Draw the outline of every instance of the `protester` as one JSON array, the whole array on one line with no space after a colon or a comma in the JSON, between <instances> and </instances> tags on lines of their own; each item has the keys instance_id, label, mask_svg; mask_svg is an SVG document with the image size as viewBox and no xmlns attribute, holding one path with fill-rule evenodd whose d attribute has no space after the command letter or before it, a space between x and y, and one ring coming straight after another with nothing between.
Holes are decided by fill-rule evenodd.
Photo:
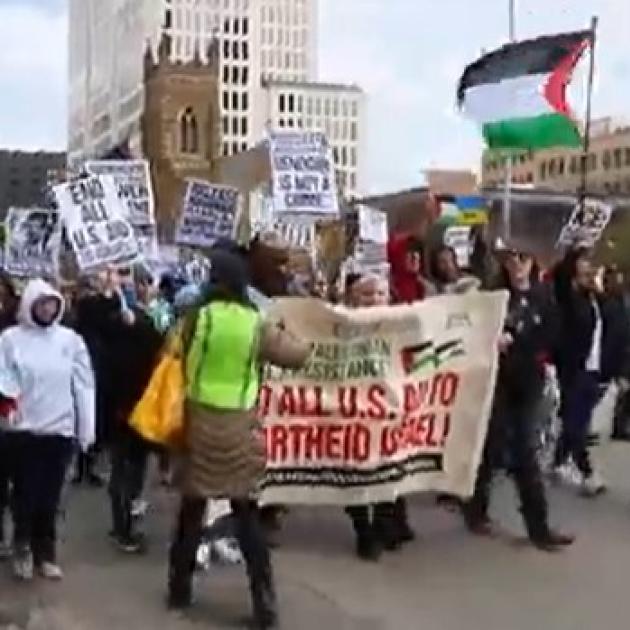
<instances>
[{"instance_id":1,"label":"protester","mask_svg":"<svg viewBox=\"0 0 630 630\"><path fill-rule=\"evenodd\" d=\"M214 286L211 299L189 322L191 337L184 345L188 347L186 371L188 401L186 410L187 432L182 479L182 497L177 527L170 554L169 603L172 608L187 608L191 603L193 574L197 549L200 541L207 498L230 498L236 526L236 534L248 568L255 621L259 628L272 628L276 621L276 599L269 553L262 529L257 505L251 496L265 467L264 449L256 431L255 407L259 391L261 362L268 362L285 367L300 367L308 357L309 349L292 337L281 327L262 319L247 298L247 269L242 259L228 252L216 252L212 257L211 279Z\"/></svg>"},{"instance_id":2,"label":"protester","mask_svg":"<svg viewBox=\"0 0 630 630\"><path fill-rule=\"evenodd\" d=\"M509 290L510 296L505 331L500 343L501 356L495 399L481 465L479 469L473 497L464 507L464 517L470 531L479 535L490 535L493 529L488 514L492 479L495 471L502 463L502 455L507 451L509 466L517 487L521 503L521 510L529 537L534 546L545 551L552 551L573 543L573 537L562 534L550 528L548 522L548 511L542 474L537 457L538 410L543 397L544 377L543 356L553 351L555 328L553 311L545 293L541 291L533 277L534 263L532 256L522 251L510 251L503 254L501 287Z\"/></svg>"},{"instance_id":3,"label":"protester","mask_svg":"<svg viewBox=\"0 0 630 630\"><path fill-rule=\"evenodd\" d=\"M10 504L11 478L9 462L10 458L10 453L5 436L5 423L0 417L0 561L10 556L11 546L8 537L8 532L6 520L8 516ZM0 274L0 334L8 328L15 325L19 300L12 282L7 276Z\"/></svg>"},{"instance_id":4,"label":"protester","mask_svg":"<svg viewBox=\"0 0 630 630\"><path fill-rule=\"evenodd\" d=\"M625 353L627 344L619 335L621 326L610 319L611 313L605 306L604 296L599 293L595 281L595 275L588 250L576 249L569 252L556 271L555 286L561 317L559 352L559 374L562 396L562 431L556 454L557 476L562 479L569 477L571 463L575 464L581 476L580 482L584 495L595 496L605 491L605 483L593 465L588 446L588 436L593 412L602 394L601 381L617 375L608 373L617 371L625 359L618 357L618 352Z\"/></svg>"},{"instance_id":5,"label":"protester","mask_svg":"<svg viewBox=\"0 0 630 630\"><path fill-rule=\"evenodd\" d=\"M148 304L149 313L153 321L155 327L160 333L164 334L170 329L174 322L174 313L173 309L176 292L176 284L173 277L168 274L164 274L160 280L158 288L158 293Z\"/></svg>"},{"instance_id":6,"label":"protester","mask_svg":"<svg viewBox=\"0 0 630 630\"><path fill-rule=\"evenodd\" d=\"M120 550L129 553L137 553L145 550L145 537L138 531L139 517L143 515L147 506L141 498L146 476L148 457L152 448L129 427L128 421L135 406L140 399L149 381L163 343L163 337L155 328L149 313L149 304L153 298L153 279L149 273L141 269L134 269L132 283L127 282L125 301L132 305L133 321L119 326L117 342L119 351L116 355L116 372L110 381L115 391L115 397L112 403L112 416L108 419L110 424L107 431L111 462L111 475L109 485L113 525L110 536Z\"/></svg>"},{"instance_id":7,"label":"protester","mask_svg":"<svg viewBox=\"0 0 630 630\"><path fill-rule=\"evenodd\" d=\"M453 248L444 245L432 251L430 262L430 273L434 284L435 290L437 295L450 294L461 294L473 290L477 290L481 287L481 283L478 278L462 273L459 267L456 254Z\"/></svg>"},{"instance_id":8,"label":"protester","mask_svg":"<svg viewBox=\"0 0 630 630\"><path fill-rule=\"evenodd\" d=\"M399 235L391 238L387 245L387 253L391 271L391 288L395 303L411 303L423 299L434 292L429 282L422 277L422 268L421 245L412 235Z\"/></svg>"},{"instance_id":9,"label":"protester","mask_svg":"<svg viewBox=\"0 0 630 630\"><path fill-rule=\"evenodd\" d=\"M32 579L35 566L44 578L61 580L63 573L57 562L56 543L56 519L67 467L73 452L73 441L77 441L82 451L86 452L94 439L94 380L88 352L83 340L74 332L58 323L63 316L64 305L62 296L43 280L33 280L28 283L20 304L19 323L0 334L0 399L5 409L12 407L5 438L10 458L13 487L14 545L14 574L23 581Z\"/></svg>"}]
</instances>

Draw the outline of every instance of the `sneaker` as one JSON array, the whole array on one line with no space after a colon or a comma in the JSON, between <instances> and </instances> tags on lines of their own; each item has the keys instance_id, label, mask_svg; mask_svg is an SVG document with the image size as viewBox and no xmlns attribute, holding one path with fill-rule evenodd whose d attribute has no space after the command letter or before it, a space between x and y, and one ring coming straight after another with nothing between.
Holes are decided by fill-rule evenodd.
<instances>
[{"instance_id":1,"label":"sneaker","mask_svg":"<svg viewBox=\"0 0 630 630\"><path fill-rule=\"evenodd\" d=\"M59 581L63 579L64 575L62 570L60 566L54 563L48 562L44 562L38 567L38 571L41 577L45 579L55 581Z\"/></svg>"},{"instance_id":2,"label":"sneaker","mask_svg":"<svg viewBox=\"0 0 630 630\"><path fill-rule=\"evenodd\" d=\"M120 551L129 554L143 554L146 550L146 544L143 536L139 535L132 535L128 536L114 536L114 542Z\"/></svg>"},{"instance_id":3,"label":"sneaker","mask_svg":"<svg viewBox=\"0 0 630 630\"><path fill-rule=\"evenodd\" d=\"M25 551L17 553L13 561L13 572L16 579L23 581L31 581L34 576L34 568L32 555L30 551Z\"/></svg>"},{"instance_id":4,"label":"sneaker","mask_svg":"<svg viewBox=\"0 0 630 630\"><path fill-rule=\"evenodd\" d=\"M581 485L581 492L582 496L591 498L596 497L606 492L607 488L603 479L599 473L594 472L587 477L583 477Z\"/></svg>"},{"instance_id":5,"label":"sneaker","mask_svg":"<svg viewBox=\"0 0 630 630\"><path fill-rule=\"evenodd\" d=\"M542 551L550 552L550 553L559 551L563 548L571 545L575 542L575 537L571 535L566 535L553 530L550 530L543 535L532 537L531 540L532 544L538 549Z\"/></svg>"},{"instance_id":6,"label":"sneaker","mask_svg":"<svg viewBox=\"0 0 630 630\"><path fill-rule=\"evenodd\" d=\"M577 487L581 485L582 481L582 476L580 472L577 468L572 459L570 459L565 463L555 468L553 475L556 482L564 485Z\"/></svg>"}]
</instances>

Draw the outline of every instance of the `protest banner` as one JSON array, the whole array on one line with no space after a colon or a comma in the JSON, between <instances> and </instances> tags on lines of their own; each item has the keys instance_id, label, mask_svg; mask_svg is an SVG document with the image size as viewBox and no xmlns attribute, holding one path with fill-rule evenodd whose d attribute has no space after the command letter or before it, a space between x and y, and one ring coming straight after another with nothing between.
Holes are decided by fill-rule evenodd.
<instances>
[{"instance_id":1,"label":"protest banner","mask_svg":"<svg viewBox=\"0 0 630 630\"><path fill-rule=\"evenodd\" d=\"M578 203L572 213L569 219L562 229L558 241L558 245L570 245L577 242L580 242L589 247L593 246L599 239L610 220L613 212L613 206L596 199L585 199L583 203Z\"/></svg>"},{"instance_id":2,"label":"protest banner","mask_svg":"<svg viewBox=\"0 0 630 630\"><path fill-rule=\"evenodd\" d=\"M9 274L21 277L54 277L58 276L59 258L61 243L61 225L58 211L41 208L9 208L5 223L4 268Z\"/></svg>"},{"instance_id":3,"label":"protest banner","mask_svg":"<svg viewBox=\"0 0 630 630\"><path fill-rule=\"evenodd\" d=\"M151 225L155 223L154 197L151 182L150 166L146 160L100 160L98 161L87 161L86 166L87 172L93 175L109 175L113 177L119 199L126 210L125 216L133 226L140 226Z\"/></svg>"},{"instance_id":4,"label":"protest banner","mask_svg":"<svg viewBox=\"0 0 630 630\"><path fill-rule=\"evenodd\" d=\"M55 187L54 190L62 220L64 224L79 267L83 271L91 271L110 264L125 265L135 262L139 253L138 244L129 221L125 217L125 212L119 199L114 181L111 176L94 176L72 181Z\"/></svg>"},{"instance_id":5,"label":"protest banner","mask_svg":"<svg viewBox=\"0 0 630 630\"><path fill-rule=\"evenodd\" d=\"M313 344L313 352L307 365L298 371L267 368L258 404L267 452L267 471L262 486L262 503L271 504L293 503L350 505L392 500L404 494L431 490L471 496L486 434L498 364L497 342L503 326L507 304L507 292L481 293L438 297L414 305L351 310L336 308L316 300L279 299L269 315L284 322L296 336Z\"/></svg>"},{"instance_id":6,"label":"protest banner","mask_svg":"<svg viewBox=\"0 0 630 630\"><path fill-rule=\"evenodd\" d=\"M218 239L233 237L239 198L239 193L236 189L217 185L199 180L189 180L176 236L176 243L183 246L198 247L212 247Z\"/></svg>"},{"instance_id":7,"label":"protest banner","mask_svg":"<svg viewBox=\"0 0 630 630\"><path fill-rule=\"evenodd\" d=\"M316 132L290 132L275 132L271 134L270 143L272 179L273 208L276 215L293 214L314 216L323 215L328 218L336 217L339 211L332 149L324 133Z\"/></svg>"}]
</instances>

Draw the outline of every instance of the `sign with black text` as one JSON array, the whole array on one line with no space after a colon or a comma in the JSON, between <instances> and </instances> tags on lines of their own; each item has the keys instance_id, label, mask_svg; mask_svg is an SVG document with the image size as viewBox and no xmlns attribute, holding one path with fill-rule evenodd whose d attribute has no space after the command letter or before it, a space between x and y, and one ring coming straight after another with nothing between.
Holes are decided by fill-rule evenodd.
<instances>
[{"instance_id":1,"label":"sign with black text","mask_svg":"<svg viewBox=\"0 0 630 630\"><path fill-rule=\"evenodd\" d=\"M198 180L189 180L183 207L176 235L176 243L183 246L198 247L211 247L220 239L233 237L236 215L238 208L239 193L236 189L217 185Z\"/></svg>"},{"instance_id":2,"label":"sign with black text","mask_svg":"<svg viewBox=\"0 0 630 630\"><path fill-rule=\"evenodd\" d=\"M149 165L146 160L101 160L86 162L86 170L93 175L111 175L114 179L118 196L123 206L127 211L126 217L132 225L150 225L155 223L154 202Z\"/></svg>"},{"instance_id":3,"label":"sign with black text","mask_svg":"<svg viewBox=\"0 0 630 630\"><path fill-rule=\"evenodd\" d=\"M579 241L586 246L592 246L598 241L611 218L613 210L612 206L596 199L585 199L583 203L578 203L568 221L563 227L558 242L561 245L570 245Z\"/></svg>"},{"instance_id":4,"label":"sign with black text","mask_svg":"<svg viewBox=\"0 0 630 630\"><path fill-rule=\"evenodd\" d=\"M319 132L274 132L270 139L270 144L273 186L273 206L275 214L292 214L337 216L339 211L332 149L325 135Z\"/></svg>"},{"instance_id":5,"label":"sign with black text","mask_svg":"<svg viewBox=\"0 0 630 630\"><path fill-rule=\"evenodd\" d=\"M61 244L61 227L59 213L55 211L41 208L10 208L5 223L4 267L9 274L21 277L34 277L38 276L53 277L57 276L58 270L58 262Z\"/></svg>"},{"instance_id":6,"label":"sign with black text","mask_svg":"<svg viewBox=\"0 0 630 630\"><path fill-rule=\"evenodd\" d=\"M126 211L122 206L117 191L114 179L110 176L93 176L83 179L76 180L55 187L54 191L69 240L77 258L78 265L82 271L92 270L111 264L125 265L135 261L139 253L138 244L131 225L125 217Z\"/></svg>"}]
</instances>

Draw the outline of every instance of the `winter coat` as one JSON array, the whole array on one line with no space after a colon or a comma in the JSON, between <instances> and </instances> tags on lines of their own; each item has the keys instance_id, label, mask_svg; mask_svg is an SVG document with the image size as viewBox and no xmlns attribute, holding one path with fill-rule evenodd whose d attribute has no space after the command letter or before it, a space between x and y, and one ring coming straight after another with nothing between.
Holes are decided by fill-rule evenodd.
<instances>
[{"instance_id":1,"label":"winter coat","mask_svg":"<svg viewBox=\"0 0 630 630\"><path fill-rule=\"evenodd\" d=\"M16 415L10 426L11 430L30 432L39 435L53 435L76 439L85 450L94 442L95 426L95 398L94 377L87 348L81 337L70 329L59 324L63 316L64 301L61 295L43 280L32 280L26 287L21 301L17 324L0 335L0 392L3 396L16 400ZM55 322L47 327L38 326L32 319L32 308L35 301L44 295L58 299L61 306Z\"/></svg>"},{"instance_id":2,"label":"winter coat","mask_svg":"<svg viewBox=\"0 0 630 630\"><path fill-rule=\"evenodd\" d=\"M246 497L255 491L265 469L265 454L255 408L228 411L188 401L186 408L186 437L181 480L183 493L188 496L241 498ZM287 368L300 368L310 355L310 347L294 337L275 322L261 319L260 333L257 337L257 348L252 348L254 360L259 369L265 362Z\"/></svg>"}]
</instances>

